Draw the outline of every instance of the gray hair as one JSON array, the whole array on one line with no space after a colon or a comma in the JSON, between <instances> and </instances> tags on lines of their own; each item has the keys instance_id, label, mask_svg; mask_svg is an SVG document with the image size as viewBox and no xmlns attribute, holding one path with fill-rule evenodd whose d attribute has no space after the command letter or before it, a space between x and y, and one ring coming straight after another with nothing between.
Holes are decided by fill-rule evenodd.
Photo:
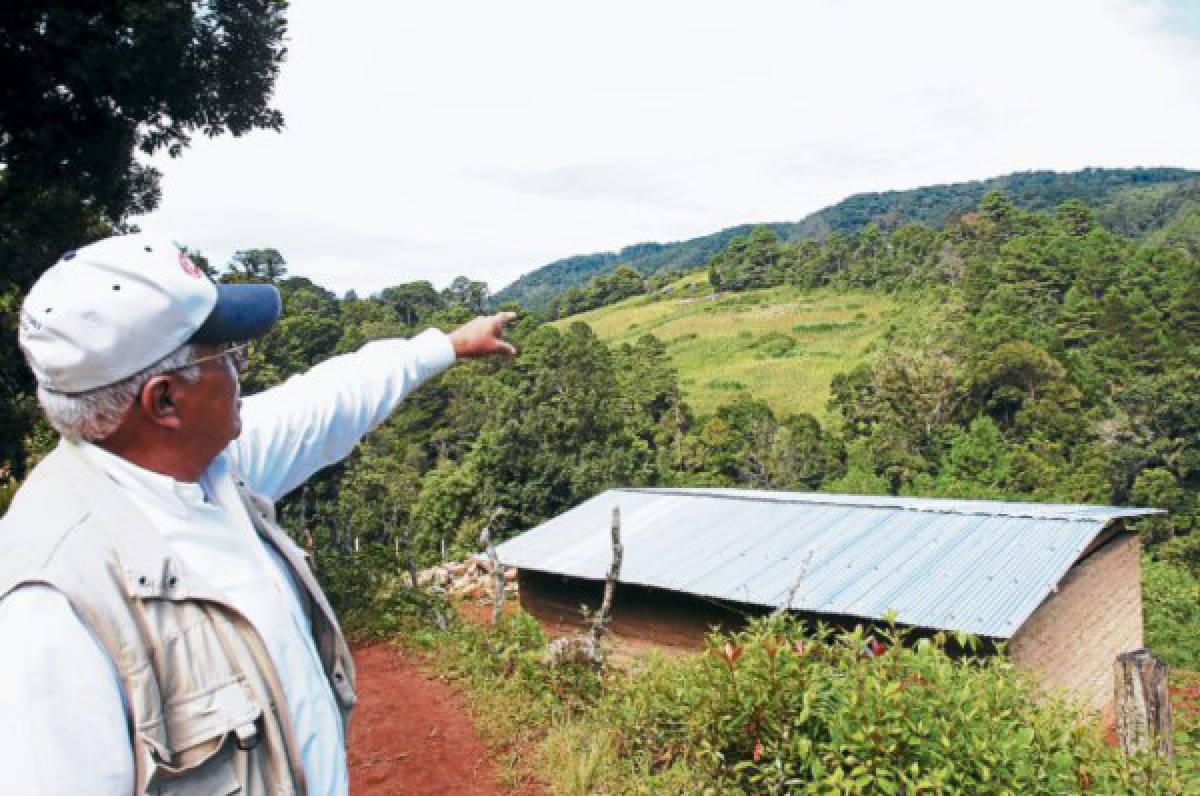
<instances>
[{"instance_id":1,"label":"gray hair","mask_svg":"<svg viewBox=\"0 0 1200 796\"><path fill-rule=\"evenodd\" d=\"M155 376L171 371L177 371L185 382L194 383L200 376L199 366L189 364L195 357L194 345L185 344L158 361L118 382L78 393L64 393L53 391L38 384L38 400L51 426L69 440L101 441L115 432L147 382Z\"/></svg>"}]
</instances>

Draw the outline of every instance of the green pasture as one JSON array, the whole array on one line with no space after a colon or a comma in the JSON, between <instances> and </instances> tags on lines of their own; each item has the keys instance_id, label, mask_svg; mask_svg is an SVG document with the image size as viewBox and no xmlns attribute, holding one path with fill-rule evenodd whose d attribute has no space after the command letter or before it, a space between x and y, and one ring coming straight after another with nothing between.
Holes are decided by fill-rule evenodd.
<instances>
[{"instance_id":1,"label":"green pasture","mask_svg":"<svg viewBox=\"0 0 1200 796\"><path fill-rule=\"evenodd\" d=\"M714 296L708 287L704 272L689 275L674 284L670 293L659 296L641 296L555 322L560 329L578 320L589 324L599 337L612 344L634 341L643 334L652 334L668 345L687 400L697 413L708 413L743 392L767 402L778 415L806 412L826 421L830 382L835 374L857 366L898 315L896 298L864 291L802 290L789 286Z\"/></svg>"}]
</instances>

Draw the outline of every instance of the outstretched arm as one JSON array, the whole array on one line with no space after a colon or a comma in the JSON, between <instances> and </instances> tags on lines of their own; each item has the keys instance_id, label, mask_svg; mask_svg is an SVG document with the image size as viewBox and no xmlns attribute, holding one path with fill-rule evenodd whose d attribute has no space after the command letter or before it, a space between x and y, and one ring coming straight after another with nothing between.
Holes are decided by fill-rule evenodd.
<instances>
[{"instance_id":1,"label":"outstretched arm","mask_svg":"<svg viewBox=\"0 0 1200 796\"><path fill-rule=\"evenodd\" d=\"M278 386L245 399L242 407L243 433L228 449L236 466L253 490L277 500L318 470L344 458L369 431L382 424L406 395L460 357L471 358L494 354L513 355L516 350L502 337L505 326L516 314L507 312L474 319L448 335L432 328L409 340L397 339L375 341L350 354L332 358Z\"/></svg>"}]
</instances>

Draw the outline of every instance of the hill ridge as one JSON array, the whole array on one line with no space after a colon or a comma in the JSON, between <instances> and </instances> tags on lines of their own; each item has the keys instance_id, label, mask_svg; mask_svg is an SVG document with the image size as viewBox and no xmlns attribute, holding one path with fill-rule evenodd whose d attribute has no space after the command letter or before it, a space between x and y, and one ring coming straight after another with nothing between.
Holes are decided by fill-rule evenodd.
<instances>
[{"instance_id":1,"label":"hill ridge","mask_svg":"<svg viewBox=\"0 0 1200 796\"><path fill-rule=\"evenodd\" d=\"M1200 171L1169 167L1121 169L1090 168L1069 172L1046 170L1021 171L986 179L929 185L911 189L858 193L812 213L800 220L738 224L703 236L672 242L641 241L614 251L575 255L548 263L519 278L493 295L495 305L515 301L528 309L542 310L566 290L585 285L591 278L611 274L619 264L628 266L647 276L674 268L687 269L702 266L735 237L746 234L756 226L771 226L783 241L826 238L832 233L853 234L873 222L889 228L916 221L940 228L947 218L971 211L989 190L1003 190L1017 207L1027 210L1047 210L1069 198L1082 198L1094 205L1110 200L1115 193L1130 189L1175 185L1200 178Z\"/></svg>"}]
</instances>

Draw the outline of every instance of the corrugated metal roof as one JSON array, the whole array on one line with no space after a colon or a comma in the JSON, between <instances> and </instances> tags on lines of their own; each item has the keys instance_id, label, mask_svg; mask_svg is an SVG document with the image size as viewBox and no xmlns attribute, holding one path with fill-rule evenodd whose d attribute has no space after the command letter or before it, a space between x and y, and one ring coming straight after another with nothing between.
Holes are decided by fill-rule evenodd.
<instances>
[{"instance_id":1,"label":"corrugated metal roof","mask_svg":"<svg viewBox=\"0 0 1200 796\"><path fill-rule=\"evenodd\" d=\"M505 565L591 579L603 579L611 562L610 525L612 507L620 505L624 558L619 581L718 599L773 606L783 602L807 559L805 575L790 606L795 610L877 619L894 610L898 622L915 626L965 631L997 638L1010 638L1053 589L1097 535L1114 519L1162 513L1155 509L774 492L751 489L612 489L498 546L497 553Z\"/></svg>"}]
</instances>

